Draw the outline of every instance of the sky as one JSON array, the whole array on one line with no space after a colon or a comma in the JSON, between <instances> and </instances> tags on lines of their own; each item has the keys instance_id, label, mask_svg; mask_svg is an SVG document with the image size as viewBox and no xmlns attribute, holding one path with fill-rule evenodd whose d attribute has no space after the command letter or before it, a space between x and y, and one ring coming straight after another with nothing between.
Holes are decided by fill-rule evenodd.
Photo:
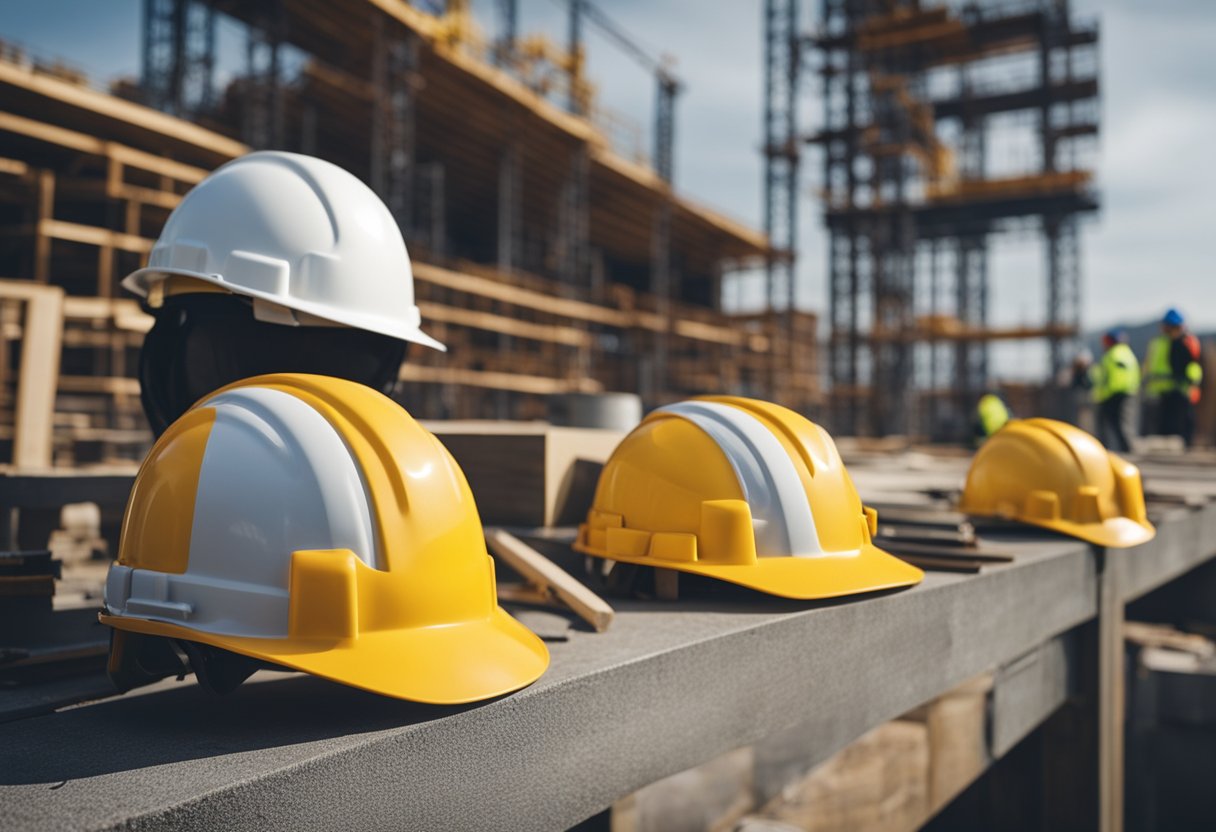
<instances>
[{"instance_id":1,"label":"sky","mask_svg":"<svg viewBox=\"0 0 1216 832\"><path fill-rule=\"evenodd\" d=\"M1216 2L1205 0L1074 0L1075 13L1101 23L1102 130L1096 163L1103 210L1085 224L1083 235L1083 324L1087 329L1144 321L1177 304L1198 329L1216 329L1216 48ZM758 0L596 0L597 5L652 54L670 54L685 85L677 106L675 180L679 192L757 228L761 222L762 1ZM40 55L63 57L101 81L139 71L139 0L0 0L0 38L17 41ZM990 263L992 320L998 326L1030 322L1043 315L1043 253L1035 237L1023 234L995 239ZM601 103L639 123L648 150L654 84L646 71L589 27L589 69ZM825 283L826 239L820 227L821 211L812 195L820 162L813 147L806 154L800 216L797 304L821 312L828 304ZM564 38L564 0L521 0L521 31L547 31L560 43ZM996 372L1010 377L1043 359L1038 345L999 345ZM820 107L812 82L801 98L804 120L810 130ZM745 304L757 300L757 282L744 281L727 299ZM474 0L474 10L492 33L494 0ZM803 2L803 26L810 31L818 2Z\"/></svg>"}]
</instances>

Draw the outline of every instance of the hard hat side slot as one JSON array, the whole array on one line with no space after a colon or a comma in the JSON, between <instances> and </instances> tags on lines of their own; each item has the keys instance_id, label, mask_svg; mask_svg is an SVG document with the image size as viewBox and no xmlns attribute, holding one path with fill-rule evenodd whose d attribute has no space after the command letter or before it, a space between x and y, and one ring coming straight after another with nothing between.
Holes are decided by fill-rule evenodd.
<instances>
[{"instance_id":1,"label":"hard hat side slot","mask_svg":"<svg viewBox=\"0 0 1216 832\"><path fill-rule=\"evenodd\" d=\"M701 560L722 563L743 564L755 564L757 555L756 542L751 513L748 503L742 500L712 500L701 503L700 549L698 553Z\"/></svg>"},{"instance_id":2,"label":"hard hat side slot","mask_svg":"<svg viewBox=\"0 0 1216 832\"><path fill-rule=\"evenodd\" d=\"M1080 486L1073 499L1073 522L1082 523L1100 523L1103 519L1101 508L1100 491L1096 486Z\"/></svg>"},{"instance_id":3,"label":"hard hat side slot","mask_svg":"<svg viewBox=\"0 0 1216 832\"><path fill-rule=\"evenodd\" d=\"M357 556L347 548L326 550L299 550L292 554L289 599L289 636L299 638L324 638L345 639L358 637Z\"/></svg>"},{"instance_id":4,"label":"hard hat side slot","mask_svg":"<svg viewBox=\"0 0 1216 832\"><path fill-rule=\"evenodd\" d=\"M1056 493L1045 490L1033 490L1027 496L1025 506L1025 516L1029 519L1052 521L1060 519L1061 511L1059 497Z\"/></svg>"}]
</instances>

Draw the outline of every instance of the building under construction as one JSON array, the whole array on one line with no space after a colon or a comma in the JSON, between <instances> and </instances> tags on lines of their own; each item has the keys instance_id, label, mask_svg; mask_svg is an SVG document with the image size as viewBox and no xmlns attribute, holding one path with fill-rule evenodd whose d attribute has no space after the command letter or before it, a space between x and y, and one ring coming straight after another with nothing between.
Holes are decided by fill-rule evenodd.
<instances>
[{"instance_id":1,"label":"building under construction","mask_svg":"<svg viewBox=\"0 0 1216 832\"><path fill-rule=\"evenodd\" d=\"M1067 365L1079 325L1080 283L1078 221L1099 207L1085 153L1098 131L1097 27L1074 21L1067 0L947 4L822 0L814 36L802 32L798 0L771 0L767 5L767 226L778 249L793 254L800 146L805 139L821 148L823 217L829 234L828 264L831 421L840 432L907 433L954 439L967 432L976 400L990 383L989 344L1002 339L1042 339L1048 343L1052 376ZM989 246L996 234L1015 229L1040 235L1045 253L1044 308L1032 326L994 328L990 316ZM805 137L797 116L800 96L812 94L823 100L819 130ZM773 259L771 292L792 281L792 256ZM1051 406L1038 400L1030 407L1040 413ZM810 84L811 66L820 83Z\"/></svg>"},{"instance_id":2,"label":"building under construction","mask_svg":"<svg viewBox=\"0 0 1216 832\"><path fill-rule=\"evenodd\" d=\"M680 84L667 62L646 55L597 6L571 1L566 44L518 33L517 3L499 4L498 37L483 37L464 2L433 13L398 0L264 0L145 0L142 11L141 76L98 89L69 67L8 46L0 58L0 277L22 279L6 288L6 344L44 333L52 347L23 353L54 356L39 373L15 374L21 346L4 355L5 425L54 401L55 450L47 450L51 431L7 429L18 437L12 458L35 464L140 456L148 438L138 403L137 348L150 323L117 282L144 261L165 219L186 191L216 166L253 149L274 148L314 154L345 167L370 184L397 216L413 258L419 303L429 331L450 347L447 354L411 350L401 372L401 396L417 414L437 418L543 418L546 396L568 392L637 391L648 406L690 394L716 391L758 394L806 411L818 403L814 316L728 315L719 305L722 274L761 264L770 254L766 236L680 197L672 186L674 114ZM595 26L642 64L657 86L652 148L646 153L621 121L599 107L585 68L584 30ZM34 326L29 295L35 285L59 287L40 308L60 311L65 325ZM220 71L221 38L235 33L244 63Z\"/></svg>"}]
</instances>

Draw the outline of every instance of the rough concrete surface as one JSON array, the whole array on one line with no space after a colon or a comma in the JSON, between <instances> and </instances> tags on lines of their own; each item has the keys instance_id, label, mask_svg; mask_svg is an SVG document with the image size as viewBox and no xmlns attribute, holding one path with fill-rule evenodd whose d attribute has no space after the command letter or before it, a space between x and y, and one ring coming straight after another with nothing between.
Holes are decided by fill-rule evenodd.
<instances>
[{"instance_id":1,"label":"rough concrete surface","mask_svg":"<svg viewBox=\"0 0 1216 832\"><path fill-rule=\"evenodd\" d=\"M0 726L0 828L7 829L336 829L563 829L648 783L782 731L797 730L820 761L873 727L986 670L1013 660L1096 615L1095 550L1082 543L1029 532L1000 540L1017 558L969 576L931 572L918 588L846 601L799 604L738 591L671 602L617 601L618 618L604 635L572 628L568 640L552 642L552 668L537 684L512 696L474 706L439 708L390 700L305 676L265 674L226 698L213 698L189 681ZM1205 559L1195 548L1194 530L1163 534L1162 568L1170 572ZM1168 521L1202 528L1211 507ZM1153 543L1133 551L1136 558L1158 558Z\"/></svg>"}]
</instances>

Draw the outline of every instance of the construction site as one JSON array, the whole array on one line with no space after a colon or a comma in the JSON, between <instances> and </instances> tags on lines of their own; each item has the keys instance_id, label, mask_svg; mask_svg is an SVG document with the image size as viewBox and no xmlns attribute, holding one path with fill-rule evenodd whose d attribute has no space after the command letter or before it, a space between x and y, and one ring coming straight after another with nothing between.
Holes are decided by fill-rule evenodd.
<instances>
[{"instance_id":1,"label":"construction site","mask_svg":"<svg viewBox=\"0 0 1216 832\"><path fill-rule=\"evenodd\" d=\"M61 461L141 457L150 438L142 428L132 353L150 323L117 284L151 249L160 227L186 191L218 165L256 149L273 148L313 154L337 163L370 184L398 219L412 258L421 312L450 350L446 356L415 354L402 366L400 399L434 418L544 418L546 396L569 392L636 391L648 406L701 392L783 391L782 399L808 410L820 404L813 314L730 316L718 303L723 272L760 265L771 252L763 234L679 197L671 182L675 81L655 65L661 96L653 150L641 159L618 153L596 115L591 82L582 74L579 43L561 48L541 38L491 44L480 41L466 7L437 18L396 2L386 12L367 4L208 4L163 2L144 8L142 77L101 93L65 66L42 66L10 48L0 59L5 144L3 274L65 289L64 346L56 397L56 453ZM246 25L248 66L222 90L213 79L216 15L226 15ZM299 71L288 79L281 54L291 48Z\"/></svg>"},{"instance_id":2,"label":"construction site","mask_svg":"<svg viewBox=\"0 0 1216 832\"><path fill-rule=\"evenodd\" d=\"M702 203L677 176L682 100L699 83L680 53L708 48L696 33L651 47L645 11L599 0L139 0L123 23L139 32L138 73L97 78L41 44L27 47L0 19L0 828L790 830L1205 829L1216 823L1216 803L1198 774L1216 766L1216 348L1166 316L1164 332L1195 353L1174 370L1179 345L1135 357L1133 388L1116 390L1141 424L1129 441L1111 406L1109 353L1086 357L1096 336L1085 287L1082 228L1102 221L1099 139L1104 130L1101 22L1055 0L767 0L750 13L760 143L735 149L756 161L760 216ZM347 202L326 203L335 253L274 276L294 223L284 219L263 252L229 248L181 225L207 187L262 164L261 181L292 173L318 194L340 181ZM409 262L360 300L354 319L295 297L383 212ZM206 309L250 318L257 371L230 370L231 354L189 339ZM635 71L643 118L611 109L590 50L608 50ZM368 353L277 359L362 328ZM1034 249L1036 272L999 283L1005 241ZM486 617L510 641L459 640L488 596ZM1037 305L1014 324L994 296L1027 291ZM415 627L398 652L360 655L394 627ZM1042 357L1010 373L998 350L1017 343ZM394 337L387 379L359 375ZM252 197L228 205L233 227L258 210ZM392 240L348 279L371 281ZM411 307L417 321L380 324L377 314ZM237 562L288 557L283 567L254 570ZM1177 428L1163 414L1166 400L1186 403ZM371 582L408 567L419 573L390 586ZM203 571L204 545L228 553Z\"/></svg>"}]
</instances>

